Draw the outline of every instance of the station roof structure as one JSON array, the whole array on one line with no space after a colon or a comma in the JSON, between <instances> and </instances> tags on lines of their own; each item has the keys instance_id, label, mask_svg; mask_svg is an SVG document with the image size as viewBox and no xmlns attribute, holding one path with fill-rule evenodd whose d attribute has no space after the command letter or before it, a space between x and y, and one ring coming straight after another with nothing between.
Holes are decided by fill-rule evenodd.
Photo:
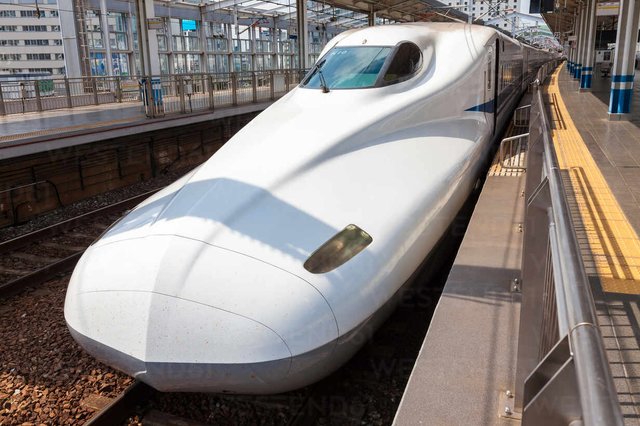
<instances>
[{"instance_id":1,"label":"station roof structure","mask_svg":"<svg viewBox=\"0 0 640 426\"><path fill-rule=\"evenodd\" d=\"M320 1L307 1L307 13L309 22L353 26L367 25L367 17L369 13L374 12L377 19L385 19L397 22L413 22L418 21L441 22L467 22L468 15L435 0L324 0ZM277 17L284 20L295 19L296 0L211 0L206 2L207 10L215 10L236 9L239 13L246 12L254 15L261 15L267 17Z\"/></svg>"},{"instance_id":2,"label":"station roof structure","mask_svg":"<svg viewBox=\"0 0 640 426\"><path fill-rule=\"evenodd\" d=\"M578 0L564 0L559 2L557 7L552 12L548 12L541 14L546 23L559 40L563 38L563 36L573 31L574 18L578 8Z\"/></svg>"}]
</instances>

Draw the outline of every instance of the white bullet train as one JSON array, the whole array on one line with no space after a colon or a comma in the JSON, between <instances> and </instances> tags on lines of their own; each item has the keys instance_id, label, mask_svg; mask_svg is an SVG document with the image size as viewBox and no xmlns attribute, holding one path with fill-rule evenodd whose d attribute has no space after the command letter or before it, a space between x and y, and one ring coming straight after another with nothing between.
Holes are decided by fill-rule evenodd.
<instances>
[{"instance_id":1,"label":"white bullet train","mask_svg":"<svg viewBox=\"0 0 640 426\"><path fill-rule=\"evenodd\" d=\"M86 351L105 363L163 391L192 391L268 394L295 389L323 378L344 363L365 341L366 336L387 316L402 288L442 236L472 190L498 130L504 126L523 90L549 54L521 44L490 28L461 24L418 23L372 27L344 32L329 42L318 61L301 84L250 122L203 165L134 208L87 250L75 269L68 288L64 313L71 334Z\"/></svg>"}]
</instances>

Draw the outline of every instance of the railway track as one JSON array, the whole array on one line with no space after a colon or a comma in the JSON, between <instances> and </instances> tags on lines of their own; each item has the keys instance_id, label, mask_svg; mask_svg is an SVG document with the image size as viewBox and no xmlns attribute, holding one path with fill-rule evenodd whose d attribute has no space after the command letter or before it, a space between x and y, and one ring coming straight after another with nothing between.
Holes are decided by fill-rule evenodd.
<instances>
[{"instance_id":1,"label":"railway track","mask_svg":"<svg viewBox=\"0 0 640 426\"><path fill-rule=\"evenodd\" d=\"M115 203L10 240L0 243L0 297L5 297L14 293L25 287L37 285L50 279L58 274L70 271L75 265L86 248L114 222L122 213L138 204L156 191L154 190Z\"/></svg>"}]
</instances>

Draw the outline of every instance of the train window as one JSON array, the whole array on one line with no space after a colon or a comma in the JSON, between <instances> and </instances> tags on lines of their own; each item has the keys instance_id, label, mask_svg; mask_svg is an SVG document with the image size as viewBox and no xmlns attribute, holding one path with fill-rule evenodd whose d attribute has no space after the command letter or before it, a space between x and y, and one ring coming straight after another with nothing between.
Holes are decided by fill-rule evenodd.
<instances>
[{"instance_id":1,"label":"train window","mask_svg":"<svg viewBox=\"0 0 640 426\"><path fill-rule=\"evenodd\" d=\"M392 47L357 46L359 47L337 47L330 50L323 58L319 60L301 84L304 88L348 89L373 87L387 58L392 51Z\"/></svg>"},{"instance_id":2,"label":"train window","mask_svg":"<svg viewBox=\"0 0 640 426\"><path fill-rule=\"evenodd\" d=\"M398 83L409 79L420 69L422 62L422 53L416 44L409 42L404 42L397 47L394 55L382 79L381 85L388 85Z\"/></svg>"}]
</instances>

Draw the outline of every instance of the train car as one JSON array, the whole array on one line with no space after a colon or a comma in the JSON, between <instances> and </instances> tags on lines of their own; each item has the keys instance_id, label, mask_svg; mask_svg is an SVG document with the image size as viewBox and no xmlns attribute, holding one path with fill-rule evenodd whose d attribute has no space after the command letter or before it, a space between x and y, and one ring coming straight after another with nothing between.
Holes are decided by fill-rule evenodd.
<instances>
[{"instance_id":1,"label":"train car","mask_svg":"<svg viewBox=\"0 0 640 426\"><path fill-rule=\"evenodd\" d=\"M142 203L116 223L84 253L71 278L65 302L65 317L71 334L82 347L98 359L162 391L194 391L263 394L283 392L310 384L331 373L353 355L391 310L406 284L441 238L474 187L496 137L509 118L526 84L533 79L544 55L486 27L457 24L414 23L373 27L348 31L330 41L302 83L250 122L204 164Z\"/></svg>"}]
</instances>

